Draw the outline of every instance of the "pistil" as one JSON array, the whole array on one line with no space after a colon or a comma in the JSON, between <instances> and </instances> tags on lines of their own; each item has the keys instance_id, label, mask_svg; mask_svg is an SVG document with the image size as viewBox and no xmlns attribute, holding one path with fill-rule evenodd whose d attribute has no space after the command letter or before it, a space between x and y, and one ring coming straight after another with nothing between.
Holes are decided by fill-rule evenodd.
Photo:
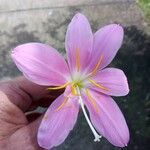
<instances>
[{"instance_id":1,"label":"pistil","mask_svg":"<svg viewBox=\"0 0 150 150\"><path fill-rule=\"evenodd\" d=\"M79 96L79 102L81 106L83 113L88 124L95 138L94 140L95 142L100 141L100 140L102 136L97 133L92 124L86 112L83 101L81 97L82 96ZM81 95L79 88L77 86L77 92L79 95Z\"/></svg>"}]
</instances>

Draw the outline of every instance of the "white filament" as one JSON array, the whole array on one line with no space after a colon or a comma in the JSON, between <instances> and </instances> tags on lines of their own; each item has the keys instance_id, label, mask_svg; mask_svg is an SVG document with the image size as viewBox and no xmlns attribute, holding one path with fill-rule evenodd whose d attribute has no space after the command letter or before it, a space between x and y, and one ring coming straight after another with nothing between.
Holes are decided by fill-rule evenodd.
<instances>
[{"instance_id":1,"label":"white filament","mask_svg":"<svg viewBox=\"0 0 150 150\"><path fill-rule=\"evenodd\" d=\"M90 128L94 136L95 137L94 142L98 142L97 141L99 142L101 137L103 137L97 133L92 124L86 112L83 101L81 97L82 96L79 96L79 102L81 106L83 113ZM79 95L81 95L79 88L77 86L77 91Z\"/></svg>"}]
</instances>

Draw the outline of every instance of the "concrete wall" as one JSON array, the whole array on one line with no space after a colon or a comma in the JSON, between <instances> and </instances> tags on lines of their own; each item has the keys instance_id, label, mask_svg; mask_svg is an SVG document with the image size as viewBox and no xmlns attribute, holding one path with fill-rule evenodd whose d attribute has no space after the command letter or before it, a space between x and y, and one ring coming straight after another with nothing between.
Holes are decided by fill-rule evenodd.
<instances>
[{"instance_id":1,"label":"concrete wall","mask_svg":"<svg viewBox=\"0 0 150 150\"><path fill-rule=\"evenodd\" d=\"M63 53L64 51L64 42L66 29L72 17L76 12L80 12L86 15L90 22L92 27L93 31L95 31L104 25L115 22L123 25L124 26L136 25L140 28L143 28L144 20L141 12L138 8L133 0L72 0L12 0L14 1L8 0L0 0L0 70L1 70L0 74L0 78L7 77L15 76L19 73L16 68L13 64L10 58L9 54L12 48L18 45L23 43L36 41L37 42L41 42L49 44L53 46Z\"/></svg>"}]
</instances>

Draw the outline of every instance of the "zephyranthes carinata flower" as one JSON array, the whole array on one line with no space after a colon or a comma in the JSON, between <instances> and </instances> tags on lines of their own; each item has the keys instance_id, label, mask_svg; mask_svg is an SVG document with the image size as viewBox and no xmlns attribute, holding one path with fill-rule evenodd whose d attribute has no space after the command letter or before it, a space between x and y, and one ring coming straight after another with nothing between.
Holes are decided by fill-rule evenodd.
<instances>
[{"instance_id":1,"label":"zephyranthes carinata flower","mask_svg":"<svg viewBox=\"0 0 150 150\"><path fill-rule=\"evenodd\" d=\"M65 92L56 99L48 109L42 121L38 131L38 142L41 147L49 149L60 144L65 140L69 133L73 128L76 122L79 110L81 108L88 124L95 138L94 141L100 141L101 135L104 137L111 143L116 146L122 147L126 146L129 140L129 131L125 120L119 108L111 96L123 96L128 94L129 89L126 77L122 70L114 68L105 68L112 60L121 46L124 32L122 27L116 24L112 24L105 26L93 34L88 21L82 14L76 14L73 18L67 30L65 44L67 55L67 63L64 59L55 49L47 45L39 43L30 43L21 45L15 48L12 53L12 57L17 66L23 73L26 78L39 85L54 86L49 88L51 90L55 90L65 88ZM89 117L87 114L85 107L86 106L89 112Z\"/></svg>"}]
</instances>

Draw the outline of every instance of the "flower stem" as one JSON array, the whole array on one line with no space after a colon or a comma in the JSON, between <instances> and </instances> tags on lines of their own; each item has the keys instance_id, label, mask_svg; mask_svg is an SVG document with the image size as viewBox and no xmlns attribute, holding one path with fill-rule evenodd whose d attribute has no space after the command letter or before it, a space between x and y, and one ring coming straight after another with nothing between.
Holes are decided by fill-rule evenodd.
<instances>
[{"instance_id":1,"label":"flower stem","mask_svg":"<svg viewBox=\"0 0 150 150\"><path fill-rule=\"evenodd\" d=\"M97 142L95 141L100 141L100 139L102 136L97 133L92 124L86 112L83 101L81 97L82 96L79 96L79 102L81 106L83 113L88 124L95 138L94 141ZM77 86L77 91L79 95L81 95L79 88Z\"/></svg>"}]
</instances>

